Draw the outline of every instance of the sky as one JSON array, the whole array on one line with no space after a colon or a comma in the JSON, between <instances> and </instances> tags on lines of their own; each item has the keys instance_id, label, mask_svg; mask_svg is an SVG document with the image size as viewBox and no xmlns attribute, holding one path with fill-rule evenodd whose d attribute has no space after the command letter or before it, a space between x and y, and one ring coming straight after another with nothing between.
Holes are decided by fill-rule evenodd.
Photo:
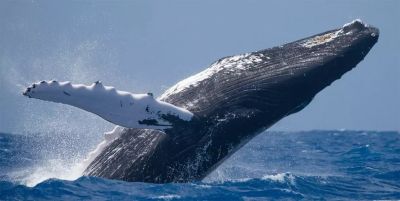
<instances>
[{"instance_id":1,"label":"sky","mask_svg":"<svg viewBox=\"0 0 400 201\"><path fill-rule=\"evenodd\" d=\"M283 119L270 129L275 130L301 130L330 129L369 130L400 130L400 22L400 1L393 0L371 1L305 1L272 1L252 0L246 1L224 0L217 1L211 0L188 1L184 0L155 1L14 1L5 0L0 2L0 132L24 134L29 133L72 133L76 136L101 136L102 133L112 129L113 125L94 115L69 106L29 99L20 95L24 88L35 81L55 79L62 81L69 80L76 83L89 84L100 79L105 85L112 85L118 89L138 93L152 92L157 96L178 81L203 70L213 62L221 57L269 48L332 29L358 18L381 29L379 41L362 62L357 67L317 95L310 105L300 112Z\"/></svg>"}]
</instances>

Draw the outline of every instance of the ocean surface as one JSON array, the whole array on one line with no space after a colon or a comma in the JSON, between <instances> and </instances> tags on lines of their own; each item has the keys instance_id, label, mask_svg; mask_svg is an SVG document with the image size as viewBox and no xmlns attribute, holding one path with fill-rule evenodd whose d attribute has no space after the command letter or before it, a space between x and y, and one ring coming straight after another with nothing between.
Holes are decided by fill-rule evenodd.
<instances>
[{"instance_id":1,"label":"ocean surface","mask_svg":"<svg viewBox=\"0 0 400 201\"><path fill-rule=\"evenodd\" d=\"M131 183L92 177L80 177L80 168L83 158L93 147L84 147L78 138L73 139L35 135L24 135L0 134L0 200L400 200L400 132L348 131L338 131L276 132L264 132L255 138L226 161L216 170L202 181L190 183L182 183L156 184L136 182Z\"/></svg>"}]
</instances>

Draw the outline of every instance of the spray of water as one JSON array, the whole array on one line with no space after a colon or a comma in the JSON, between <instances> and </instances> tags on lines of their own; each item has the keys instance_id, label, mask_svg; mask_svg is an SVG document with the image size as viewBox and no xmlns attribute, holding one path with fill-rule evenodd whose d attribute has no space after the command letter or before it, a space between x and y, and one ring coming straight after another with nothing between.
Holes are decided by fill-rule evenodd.
<instances>
[{"instance_id":1,"label":"spray of water","mask_svg":"<svg viewBox=\"0 0 400 201\"><path fill-rule=\"evenodd\" d=\"M56 79L90 84L88 83L98 80L107 81L110 85L122 83L129 86L132 82L122 73L117 71L115 60L110 52L97 40L92 41L85 41L72 48L62 48L55 50L54 54L41 58L36 58L29 62L29 68L22 63L8 59L2 59L2 66L8 66L0 69L3 76L1 82L9 95L15 98L19 111L15 114L18 120L15 124L14 132L40 136L46 138L50 142L43 142L42 146L38 146L33 151L38 154L39 161L32 166L22 168L11 175L15 181L29 186L33 186L47 179L54 178L72 180L79 178L86 167L94 158L116 135L108 133L105 140L102 133L116 127L94 115L72 107L25 98L21 94L25 87L34 81ZM121 128L117 127L114 133ZM90 150L96 150L89 154Z\"/></svg>"}]
</instances>

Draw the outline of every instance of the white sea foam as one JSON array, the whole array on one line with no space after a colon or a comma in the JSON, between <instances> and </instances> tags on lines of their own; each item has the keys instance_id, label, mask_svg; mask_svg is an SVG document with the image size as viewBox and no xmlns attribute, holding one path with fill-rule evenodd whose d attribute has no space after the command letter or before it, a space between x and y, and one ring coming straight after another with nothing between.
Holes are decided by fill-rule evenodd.
<instances>
[{"instance_id":1,"label":"white sea foam","mask_svg":"<svg viewBox=\"0 0 400 201\"><path fill-rule=\"evenodd\" d=\"M153 198L157 199L168 200L180 199L181 197L181 196L174 194L166 194L168 195L163 195L155 197Z\"/></svg>"},{"instance_id":2,"label":"white sea foam","mask_svg":"<svg viewBox=\"0 0 400 201\"><path fill-rule=\"evenodd\" d=\"M32 187L48 179L55 178L65 180L75 180L82 176L83 173L87 166L100 154L103 149L113 141L119 137L122 132L124 128L117 126L111 131L104 134L104 140L91 152L84 159L84 155L78 155L74 157L68 156L71 159L61 158L55 159L53 158L44 160L40 163L24 169L25 170L19 170L12 173L11 176L14 180L19 182L30 187Z\"/></svg>"},{"instance_id":3,"label":"white sea foam","mask_svg":"<svg viewBox=\"0 0 400 201\"><path fill-rule=\"evenodd\" d=\"M65 180L71 180L69 181L75 180L82 175L83 164L77 161L71 162L60 159L56 160L54 159L52 160L48 160L43 164L29 168L29 174L22 179L22 183L30 187L32 187L48 179L55 178Z\"/></svg>"},{"instance_id":4,"label":"white sea foam","mask_svg":"<svg viewBox=\"0 0 400 201\"><path fill-rule=\"evenodd\" d=\"M268 174L263 176L262 179L263 180L269 180L282 183L287 182L288 182L292 185L295 185L295 177L290 173L279 173L277 174Z\"/></svg>"}]
</instances>

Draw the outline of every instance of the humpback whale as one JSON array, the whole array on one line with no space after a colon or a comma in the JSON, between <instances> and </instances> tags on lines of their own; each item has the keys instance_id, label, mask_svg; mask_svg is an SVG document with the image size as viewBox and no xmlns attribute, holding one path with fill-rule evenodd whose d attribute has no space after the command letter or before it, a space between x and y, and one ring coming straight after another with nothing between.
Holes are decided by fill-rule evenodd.
<instances>
[{"instance_id":1,"label":"humpback whale","mask_svg":"<svg viewBox=\"0 0 400 201\"><path fill-rule=\"evenodd\" d=\"M226 159L255 136L286 116L298 112L310 103L315 95L357 65L366 55L377 41L379 36L379 30L358 20L354 20L340 28L328 31L276 47L259 51L221 58L203 71L179 82L170 88L156 100L171 104L167 109L174 108L175 114L163 118L170 126L160 129L130 127L126 128L118 127L93 157L85 170L84 175L131 181L162 183L171 182L185 182L202 179ZM64 90L57 89L58 93L65 98L74 96L75 90L66 91L70 96L60 92Z\"/></svg>"}]
</instances>

